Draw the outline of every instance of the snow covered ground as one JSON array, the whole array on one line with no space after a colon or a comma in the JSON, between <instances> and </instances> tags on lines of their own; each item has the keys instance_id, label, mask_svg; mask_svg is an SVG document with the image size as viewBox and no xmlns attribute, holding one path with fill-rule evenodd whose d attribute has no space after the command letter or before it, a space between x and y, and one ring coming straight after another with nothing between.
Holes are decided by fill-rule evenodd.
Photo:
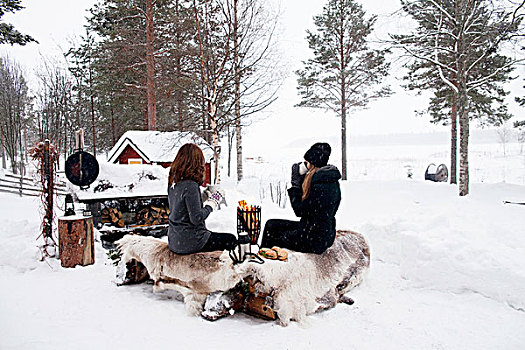
<instances>
[{"instance_id":1,"label":"snow covered ground","mask_svg":"<svg viewBox=\"0 0 525 350\"><path fill-rule=\"evenodd\" d=\"M350 149L349 181L342 183L343 199L337 217L339 227L352 229L364 234L370 243L372 258L370 271L364 283L348 293L356 302L351 306L341 304L330 310L309 317L309 324L285 327L240 314L213 323L186 315L183 304L175 293L165 292L154 294L149 284L119 287L113 283L114 269L100 243L96 241L96 262L93 266L62 269L58 261L39 262L37 245L40 226L39 199L0 194L0 332L0 349L125 349L164 348L193 349L207 347L231 349L246 345L284 349L524 349L525 339L525 206L504 204L504 200L525 202L525 156L519 153L519 144L508 145L505 158L498 143L474 143L471 148L471 195L459 198L456 186L422 181L424 171L429 162L449 164L445 143L382 145L371 146L365 142ZM264 220L271 218L294 218L290 207L281 208L273 202L265 189L270 183L285 186L288 179L290 162L300 159L310 141L291 145L286 152L275 155L252 152L246 164L246 179L238 185L231 179L223 180L230 206L212 214L207 222L210 230L234 232L235 228L235 202L241 199L262 203ZM334 150L333 161L337 164L338 151ZM407 176L409 168L414 173L412 180Z\"/></svg>"}]
</instances>

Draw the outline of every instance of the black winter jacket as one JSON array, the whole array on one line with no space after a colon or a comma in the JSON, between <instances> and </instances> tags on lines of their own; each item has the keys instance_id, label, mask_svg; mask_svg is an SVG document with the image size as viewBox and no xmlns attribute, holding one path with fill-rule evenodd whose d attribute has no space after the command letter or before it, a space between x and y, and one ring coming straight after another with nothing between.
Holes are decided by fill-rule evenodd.
<instances>
[{"instance_id":1,"label":"black winter jacket","mask_svg":"<svg viewBox=\"0 0 525 350\"><path fill-rule=\"evenodd\" d=\"M292 187L288 191L292 207L296 215L301 218L299 223L298 232L298 238L304 242L307 251L319 254L323 252L333 244L336 232L336 224L335 215L338 209L341 199L341 194L339 182L341 175L337 167L330 165L321 168L313 175L311 184L310 195L304 201L302 201L302 188Z\"/></svg>"}]
</instances>

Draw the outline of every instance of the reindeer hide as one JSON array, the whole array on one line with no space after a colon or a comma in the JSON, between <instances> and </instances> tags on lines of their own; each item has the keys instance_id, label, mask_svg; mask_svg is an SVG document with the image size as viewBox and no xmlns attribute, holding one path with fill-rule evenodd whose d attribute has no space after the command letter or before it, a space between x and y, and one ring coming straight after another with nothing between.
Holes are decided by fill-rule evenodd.
<instances>
[{"instance_id":1,"label":"reindeer hide","mask_svg":"<svg viewBox=\"0 0 525 350\"><path fill-rule=\"evenodd\" d=\"M226 252L199 253L187 255L179 255L170 251L166 243L155 238L129 235L118 241L122 254L120 266L134 259L142 263L155 283L154 288L174 288L183 293L187 310L192 313L200 313L207 295L215 291L227 291L242 281L249 278L257 283L257 292L267 293L273 298L275 311L281 324L286 325L292 320L304 321L306 315L335 306L346 292L361 282L369 266L370 254L368 245L362 235L351 231L338 231L334 244L323 254L318 255L290 251L287 262L267 260L261 265L250 262L234 265Z\"/></svg>"}]
</instances>

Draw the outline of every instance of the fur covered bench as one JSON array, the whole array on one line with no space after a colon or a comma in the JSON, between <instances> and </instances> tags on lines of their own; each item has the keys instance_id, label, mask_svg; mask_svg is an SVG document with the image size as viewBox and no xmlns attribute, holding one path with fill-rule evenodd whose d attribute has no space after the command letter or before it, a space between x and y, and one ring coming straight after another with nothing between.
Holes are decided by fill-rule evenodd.
<instances>
[{"instance_id":1,"label":"fur covered bench","mask_svg":"<svg viewBox=\"0 0 525 350\"><path fill-rule=\"evenodd\" d=\"M270 318L276 318L285 326L292 320L301 321L308 315L320 310L333 307L339 302L349 302L344 294L361 282L369 267L370 255L369 246L362 235L351 231L338 231L333 246L320 255L290 251L288 262L265 260L265 264L257 264L249 262L234 265L226 252L199 253L188 255L178 255L169 250L166 242L150 237L128 235L117 242L122 255L117 271L117 283L122 284L136 283L151 278L154 283L154 291L161 289L175 289L182 293L186 309L191 314L200 314L204 317L212 320L238 310L246 311Z\"/></svg>"}]
</instances>

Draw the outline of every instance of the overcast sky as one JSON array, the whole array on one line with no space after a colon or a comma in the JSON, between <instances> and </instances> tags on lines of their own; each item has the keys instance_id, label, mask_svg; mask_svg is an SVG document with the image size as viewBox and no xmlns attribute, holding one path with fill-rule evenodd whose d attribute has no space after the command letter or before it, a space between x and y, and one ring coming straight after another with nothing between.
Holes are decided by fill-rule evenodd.
<instances>
[{"instance_id":1,"label":"overcast sky","mask_svg":"<svg viewBox=\"0 0 525 350\"><path fill-rule=\"evenodd\" d=\"M307 29L314 29L312 17L321 13L325 1L289 0L266 0L275 9L280 8L281 16L281 27L280 44L282 52L282 62L288 67L289 75L279 93L279 98L265 115L265 119L254 123L245 130L246 152L255 152L262 141L274 150L285 146L296 140L304 140L305 144L317 140L340 140L340 120L332 114L321 111L293 107L299 100L296 91L296 77L293 72L301 67L301 61L306 59L310 53L305 38ZM0 54L9 56L18 61L30 75L40 63L41 55L60 57L61 48L67 50L69 43L84 32L85 18L88 9L95 4L97 0L22 0L24 9L14 14L5 15L4 20L11 23L24 34L29 34L39 41L39 44L29 44L23 47L18 46L0 45ZM426 96L416 96L399 88L399 78L403 75L398 62L392 65L390 81L396 93L394 96L371 103L367 109L350 113L348 124L349 140L356 135L448 131L446 127L431 125L427 119L415 116L414 110L424 108L428 102ZM384 35L389 30L399 29L399 21L388 16L399 7L397 0L365 0L361 2L367 13L374 13L379 15L377 24L378 32L375 37ZM524 113L518 108L511 102L511 110L520 113ZM513 88L521 93L521 83L517 82Z\"/></svg>"}]
</instances>

